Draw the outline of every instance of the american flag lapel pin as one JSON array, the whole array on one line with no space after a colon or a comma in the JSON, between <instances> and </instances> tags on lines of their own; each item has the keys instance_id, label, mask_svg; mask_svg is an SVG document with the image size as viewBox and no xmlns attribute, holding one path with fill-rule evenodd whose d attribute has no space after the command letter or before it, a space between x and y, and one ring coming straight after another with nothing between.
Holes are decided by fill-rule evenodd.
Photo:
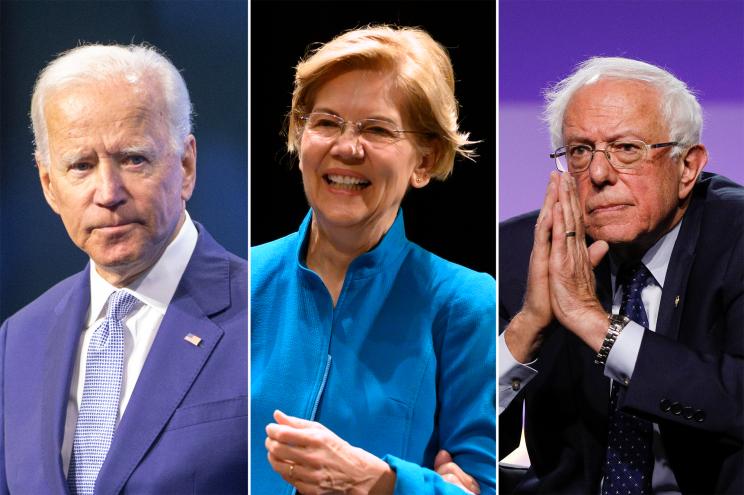
<instances>
[{"instance_id":1,"label":"american flag lapel pin","mask_svg":"<svg viewBox=\"0 0 744 495\"><path fill-rule=\"evenodd\" d=\"M202 341L202 339L198 336L191 333L188 333L184 338L184 340L192 344L193 345L198 347Z\"/></svg>"}]
</instances>

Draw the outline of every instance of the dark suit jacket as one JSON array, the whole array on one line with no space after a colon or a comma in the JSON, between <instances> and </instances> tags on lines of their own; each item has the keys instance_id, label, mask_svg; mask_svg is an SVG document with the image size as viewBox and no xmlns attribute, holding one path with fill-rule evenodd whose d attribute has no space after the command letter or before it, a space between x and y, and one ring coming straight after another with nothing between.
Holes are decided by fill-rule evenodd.
<instances>
[{"instance_id":1,"label":"dark suit jacket","mask_svg":"<svg viewBox=\"0 0 744 495\"><path fill-rule=\"evenodd\" d=\"M200 230L196 247L164 317L125 412L116 431L96 485L96 494L133 493L221 493L247 493L247 263L225 251L200 225ZM5 322L0 332L0 493L57 494L68 493L60 454L73 365L90 298L88 268L61 282ZM203 338L198 347L183 339L189 332Z\"/></svg>"},{"instance_id":2,"label":"dark suit jacket","mask_svg":"<svg viewBox=\"0 0 744 495\"><path fill-rule=\"evenodd\" d=\"M621 408L658 423L671 468L683 493L744 493L744 458L742 450L744 430L744 188L720 176L705 173L694 189L692 202L684 218L670 261L662 296L656 332L645 331L632 380L620 404ZM607 441L607 415L610 385L601 368L593 363L595 353L570 332L554 323L547 333L535 366L540 371L500 417L500 442L503 455L516 448L521 423L522 399L526 399L526 439L532 467L517 489L526 493L599 493ZM506 222L500 226L500 321L502 330L522 305L537 211ZM608 259L595 269L599 298L609 313L612 297Z\"/></svg>"}]
</instances>

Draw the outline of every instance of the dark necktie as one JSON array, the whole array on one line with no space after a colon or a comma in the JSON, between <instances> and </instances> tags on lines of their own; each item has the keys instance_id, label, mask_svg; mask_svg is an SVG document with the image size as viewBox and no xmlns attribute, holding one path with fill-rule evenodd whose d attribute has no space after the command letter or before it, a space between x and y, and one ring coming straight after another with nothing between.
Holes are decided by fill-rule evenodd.
<instances>
[{"instance_id":1,"label":"dark necktie","mask_svg":"<svg viewBox=\"0 0 744 495\"><path fill-rule=\"evenodd\" d=\"M618 410L618 396L624 392L624 387L613 381L609 410L609 425L607 454L605 466L605 476L602 488L602 495L631 495L652 493L651 481L654 465L654 459L652 449L653 427L651 422L631 414ZM649 325L641 296L643 288L654 282L653 276L641 262L622 269L618 277L618 283L623 285L623 294L620 312L646 329Z\"/></svg>"},{"instance_id":2,"label":"dark necktie","mask_svg":"<svg viewBox=\"0 0 744 495\"><path fill-rule=\"evenodd\" d=\"M68 476L68 486L72 495L87 495L93 493L96 479L109 449L114 433L118 413L123 372L124 340L124 330L122 321L132 309L137 300L132 294L123 290L119 290L110 296L106 317L98 327L94 330L88 347L84 387L74 436L72 452Z\"/></svg>"}]
</instances>

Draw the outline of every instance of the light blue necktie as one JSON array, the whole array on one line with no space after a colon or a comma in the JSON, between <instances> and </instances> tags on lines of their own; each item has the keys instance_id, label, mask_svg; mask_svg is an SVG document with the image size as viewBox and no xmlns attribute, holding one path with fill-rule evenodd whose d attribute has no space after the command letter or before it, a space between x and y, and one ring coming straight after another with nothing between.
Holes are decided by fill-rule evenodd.
<instances>
[{"instance_id":1,"label":"light blue necktie","mask_svg":"<svg viewBox=\"0 0 744 495\"><path fill-rule=\"evenodd\" d=\"M106 317L93 333L88 347L84 387L74 435L73 446L68 476L68 485L73 495L84 495L93 494L96 479L109 449L114 434L119 406L124 363L124 330L122 321L131 310L137 300L132 294L123 290L118 290L110 296Z\"/></svg>"},{"instance_id":2,"label":"light blue necktie","mask_svg":"<svg viewBox=\"0 0 744 495\"><path fill-rule=\"evenodd\" d=\"M654 460L652 449L653 427L650 421L622 411L618 409L619 395L624 393L623 387L613 381L609 412L609 431L604 483L602 487L602 495L646 495L652 493L652 479ZM628 267L624 267L618 275L618 282L623 285L623 296L620 312L645 328L650 327L641 296L643 288L655 282L653 276L642 263Z\"/></svg>"}]
</instances>

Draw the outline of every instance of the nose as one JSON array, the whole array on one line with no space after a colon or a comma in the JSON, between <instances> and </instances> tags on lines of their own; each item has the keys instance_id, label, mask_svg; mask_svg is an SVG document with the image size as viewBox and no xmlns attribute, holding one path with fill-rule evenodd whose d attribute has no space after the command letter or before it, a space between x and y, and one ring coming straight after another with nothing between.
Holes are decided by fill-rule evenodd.
<instances>
[{"instance_id":1,"label":"nose","mask_svg":"<svg viewBox=\"0 0 744 495\"><path fill-rule=\"evenodd\" d=\"M606 184L613 184L617 179L617 172L610 161L610 155L606 150L596 149L589 166L589 175L592 183L599 187L600 187Z\"/></svg>"},{"instance_id":2,"label":"nose","mask_svg":"<svg viewBox=\"0 0 744 495\"><path fill-rule=\"evenodd\" d=\"M353 125L347 125L340 135L336 139L331 149L331 154L335 157L349 164L360 163L365 158L365 150L362 142L360 139L360 131Z\"/></svg>"},{"instance_id":3,"label":"nose","mask_svg":"<svg viewBox=\"0 0 744 495\"><path fill-rule=\"evenodd\" d=\"M115 208L126 201L126 192L120 168L110 163L102 162L98 164L96 172L96 186L94 198L94 202L99 206L110 209Z\"/></svg>"}]
</instances>

